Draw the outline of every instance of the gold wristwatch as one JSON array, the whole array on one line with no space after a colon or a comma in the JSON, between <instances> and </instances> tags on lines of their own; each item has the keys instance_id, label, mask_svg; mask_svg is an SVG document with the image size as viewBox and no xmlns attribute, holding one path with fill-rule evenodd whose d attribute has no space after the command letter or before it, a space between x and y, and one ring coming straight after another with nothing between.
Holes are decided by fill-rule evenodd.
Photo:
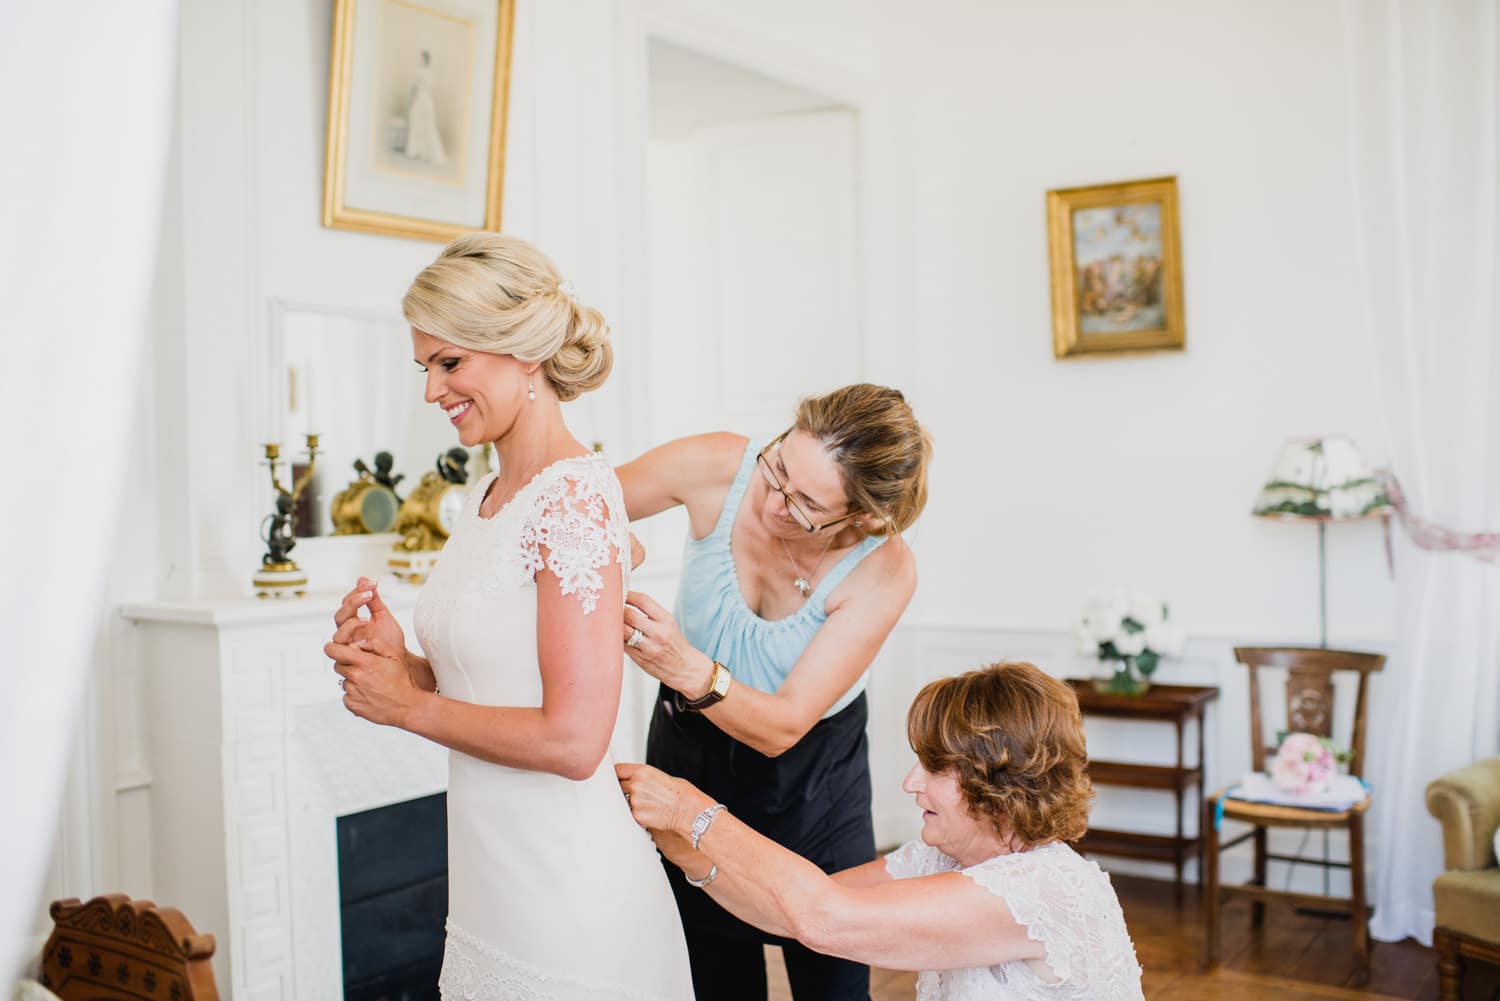
<instances>
[{"instance_id":1,"label":"gold wristwatch","mask_svg":"<svg viewBox=\"0 0 1500 1001\"><path fill-rule=\"evenodd\" d=\"M714 671L708 693L697 699L689 700L677 693L681 709L699 712L723 700L730 689L732 677L726 666L714 660Z\"/></svg>"}]
</instances>

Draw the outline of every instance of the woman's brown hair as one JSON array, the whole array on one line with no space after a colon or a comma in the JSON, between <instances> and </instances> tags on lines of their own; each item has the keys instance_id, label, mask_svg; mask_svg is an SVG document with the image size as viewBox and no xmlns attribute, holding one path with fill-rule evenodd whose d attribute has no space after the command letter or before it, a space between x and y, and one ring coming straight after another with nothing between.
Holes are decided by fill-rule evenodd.
<instances>
[{"instance_id":1,"label":"woman's brown hair","mask_svg":"<svg viewBox=\"0 0 1500 1001\"><path fill-rule=\"evenodd\" d=\"M878 536L900 533L912 524L925 506L927 495L927 471L932 449L930 436L918 422L900 390L864 383L849 385L822 396L803 399L798 407L793 430L805 432L818 440L840 469L850 509L866 513L861 525L868 534Z\"/></svg>"},{"instance_id":2,"label":"woman's brown hair","mask_svg":"<svg viewBox=\"0 0 1500 1001\"><path fill-rule=\"evenodd\" d=\"M1053 841L1075 842L1085 833L1093 791L1087 772L1087 752L1080 710L1071 688L1028 662L1000 663L928 684L918 694L907 714L908 739L924 769L931 773L954 773L973 817L991 824L999 837L1013 836L1028 847Z\"/></svg>"}]
</instances>

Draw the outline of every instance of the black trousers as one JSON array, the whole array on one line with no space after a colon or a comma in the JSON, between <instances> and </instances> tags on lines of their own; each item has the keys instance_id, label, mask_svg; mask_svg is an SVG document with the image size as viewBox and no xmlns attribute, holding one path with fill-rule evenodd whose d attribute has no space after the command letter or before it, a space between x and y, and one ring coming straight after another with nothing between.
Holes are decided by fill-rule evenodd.
<instances>
[{"instance_id":1,"label":"black trousers","mask_svg":"<svg viewBox=\"0 0 1500 1001\"><path fill-rule=\"evenodd\" d=\"M654 712L647 747L647 762L693 783L753 829L832 873L868 862L875 857L866 725L868 720L867 698L862 694L836 715L818 722L798 744L772 759L729 737L701 714L676 712L668 689L662 689ZM763 944L782 945L794 1001L869 1001L869 967L815 953L798 944L764 933L723 910L702 890L688 886L680 870L668 863L666 868L683 920L697 997L706 1001L766 1001Z\"/></svg>"},{"instance_id":2,"label":"black trousers","mask_svg":"<svg viewBox=\"0 0 1500 1001\"><path fill-rule=\"evenodd\" d=\"M695 996L706 1001L765 1001L769 993L763 944L739 938L731 938L685 928ZM795 941L783 941L782 948L791 992L796 1001L870 1001L870 971L869 966L813 952Z\"/></svg>"}]
</instances>

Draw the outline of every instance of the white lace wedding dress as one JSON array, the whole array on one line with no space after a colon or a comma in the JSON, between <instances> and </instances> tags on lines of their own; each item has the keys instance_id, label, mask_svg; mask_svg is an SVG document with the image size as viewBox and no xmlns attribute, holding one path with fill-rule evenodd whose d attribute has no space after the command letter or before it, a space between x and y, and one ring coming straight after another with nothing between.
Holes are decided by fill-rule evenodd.
<instances>
[{"instance_id":1,"label":"white lace wedding dress","mask_svg":"<svg viewBox=\"0 0 1500 1001\"><path fill-rule=\"evenodd\" d=\"M447 1001L691 1001L693 996L684 938L674 900L651 841L630 815L608 755L592 777L583 781L496 765L453 751L450 755L448 796L449 912L440 990ZM492 518L479 517L479 503L494 476L478 482L416 606L416 634L445 697L486 705L540 706L542 693L537 654L537 571L543 567L541 549L550 550L546 565L589 614L595 613L605 574L628 574L628 532L623 499L613 471L600 456L565 459L544 469Z\"/></svg>"},{"instance_id":2,"label":"white lace wedding dress","mask_svg":"<svg viewBox=\"0 0 1500 1001\"><path fill-rule=\"evenodd\" d=\"M1016 961L992 967L921 972L917 978L917 1001L1142 1001L1141 973L1118 900L1105 873L1062 843L1047 844L1019 853L998 856L968 868L922 841L913 841L886 856L887 873L898 879L958 870L1001 899L1032 939L1045 943L1046 961L1054 976L1047 979L1028 962Z\"/></svg>"}]
</instances>

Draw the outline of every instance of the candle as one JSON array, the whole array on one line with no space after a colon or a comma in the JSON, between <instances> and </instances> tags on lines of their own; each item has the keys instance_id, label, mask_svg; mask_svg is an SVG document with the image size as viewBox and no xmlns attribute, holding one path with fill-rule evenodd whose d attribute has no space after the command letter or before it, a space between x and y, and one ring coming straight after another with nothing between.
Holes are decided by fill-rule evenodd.
<instances>
[{"instance_id":1,"label":"candle","mask_svg":"<svg viewBox=\"0 0 1500 1001\"><path fill-rule=\"evenodd\" d=\"M310 434L320 434L323 430L320 423L320 417L317 407L316 372L310 360L305 366L304 375L304 393L305 433Z\"/></svg>"},{"instance_id":2,"label":"candle","mask_svg":"<svg viewBox=\"0 0 1500 1001\"><path fill-rule=\"evenodd\" d=\"M279 397L273 390L270 395L265 432L267 442L280 444L285 441L286 419L289 408L290 395L293 385L293 371L285 367L281 385L282 393Z\"/></svg>"}]
</instances>

